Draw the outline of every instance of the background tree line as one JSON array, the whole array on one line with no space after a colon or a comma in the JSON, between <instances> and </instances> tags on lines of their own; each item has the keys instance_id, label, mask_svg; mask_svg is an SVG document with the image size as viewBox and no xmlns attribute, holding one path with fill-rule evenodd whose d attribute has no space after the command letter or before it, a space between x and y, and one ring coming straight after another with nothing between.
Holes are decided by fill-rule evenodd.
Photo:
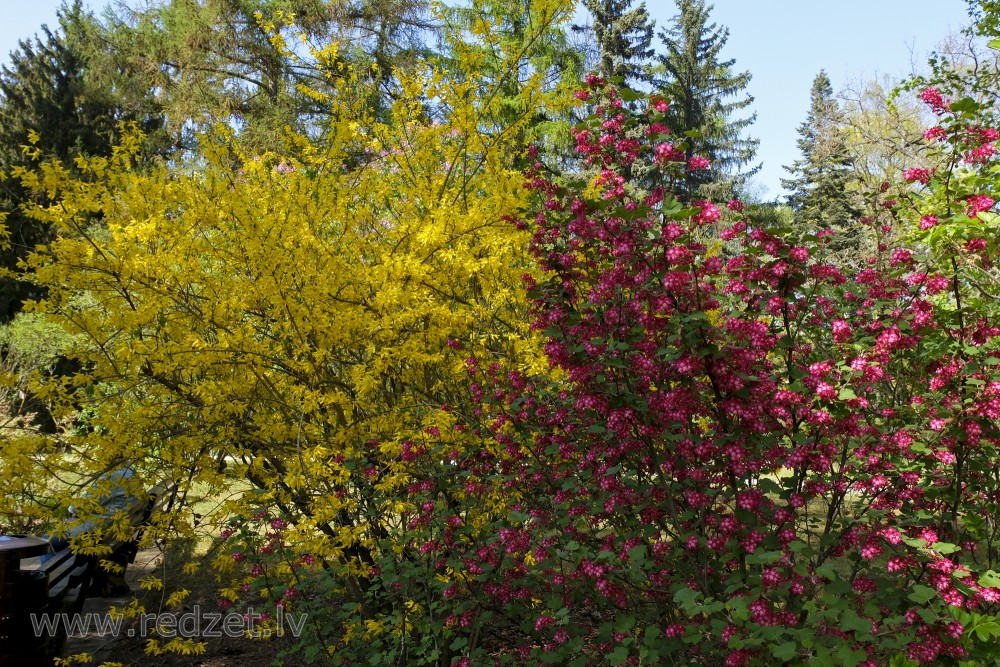
<instances>
[{"instance_id":1,"label":"background tree line","mask_svg":"<svg viewBox=\"0 0 1000 667\"><path fill-rule=\"evenodd\" d=\"M390 121L392 104L401 97L400 75L421 58L455 72L462 56L445 36L471 30L487 18L494 33L479 47L479 66L501 85L497 93L506 101L495 114L497 132L525 114L531 117L511 140L516 145L538 144L548 165L571 173L594 169L572 155L571 131L583 110L524 109L517 92L530 73L541 72L549 89L573 87L588 71L640 91L660 93L672 103L664 124L685 160L706 158L708 169L689 169L675 188L690 201L740 199L756 203L758 215L795 225L805 233L828 230L845 263L873 242L868 226L859 224L860 210L916 158L927 113L911 96L893 94L896 82L883 80L856 85L836 96L826 72L819 72L812 88L810 112L798 130L800 158L787 167L786 196L770 202L759 202L750 179L759 171L747 88L751 78L725 50L729 29L712 21L712 6L703 0L676 0L676 13L669 25L655 26L643 2L632 0L583 0L590 21L532 31L530 5L514 0L478 0L439 7L426 0L160 0L112 3L97 14L75 0L60 8L57 25L21 42L0 73L0 173L8 174L29 161L23 148L36 133L34 148L72 171L76 156L108 156L120 139L122 124L135 124L145 135L141 161L169 161L196 153L202 133L221 126L235 134L249 156L275 152L295 157L304 147L288 138L297 133L322 146L333 120L329 96L359 95L374 117ZM21 208L41 196L24 188L16 177L0 180L0 211L6 216L7 244L0 252L0 323L12 323L26 300L42 298L44 290L23 277L23 263L31 250L52 240L52 230L25 215ZM972 93L985 102L995 101L996 53L981 44L994 28L980 20L978 32L951 37L932 60L930 77L983 81ZM26 322L8 331L5 358L54 363L55 353L34 354L36 327ZM337 43L328 63L309 59L306 47L319 51ZM515 73L501 71L504 54L521 53ZM422 112L429 119L449 112L426 98ZM989 5L971 1L972 16L988 16ZM329 78L329 69L352 73L347 84ZM648 191L660 186L651 175L639 181ZM380 156L355 155L355 167ZM971 70L981 76L961 78Z\"/></svg>"}]
</instances>

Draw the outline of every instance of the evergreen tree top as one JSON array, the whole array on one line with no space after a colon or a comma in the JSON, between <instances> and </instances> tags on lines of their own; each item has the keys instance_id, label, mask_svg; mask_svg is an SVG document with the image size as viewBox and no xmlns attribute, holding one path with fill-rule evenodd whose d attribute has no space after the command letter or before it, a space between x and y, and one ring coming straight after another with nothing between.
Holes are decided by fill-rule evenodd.
<instances>
[{"instance_id":1,"label":"evergreen tree top","mask_svg":"<svg viewBox=\"0 0 1000 667\"><path fill-rule=\"evenodd\" d=\"M592 29L597 43L599 73L609 79L621 79L627 86L649 81L648 64L654 54L652 46L655 23L650 17L644 1L633 7L634 0L583 0L583 4L590 12L593 17ZM587 29L581 26L574 26L575 30Z\"/></svg>"},{"instance_id":2,"label":"evergreen tree top","mask_svg":"<svg viewBox=\"0 0 1000 667\"><path fill-rule=\"evenodd\" d=\"M720 198L739 194L748 178L759 171L761 164L753 165L760 140L745 137L745 132L756 119L756 113L742 118L737 115L753 103L754 98L745 91L753 76L748 71L738 72L735 59L722 59L722 51L728 40L729 29L709 20L713 6L702 0L676 0L678 10L669 27L659 32L665 50L659 57L657 86L672 102L667 122L674 133L680 135L692 129L700 134L689 143L688 158L698 154L708 159L712 165L708 171L690 173L684 188L692 197L710 196Z\"/></svg>"},{"instance_id":3,"label":"evergreen tree top","mask_svg":"<svg viewBox=\"0 0 1000 667\"><path fill-rule=\"evenodd\" d=\"M829 78L825 71L821 70L814 79L810 93L810 108L806 119L799 127L797 144L801 157L791 165L783 167L792 177L780 180L782 185L789 193L786 200L795 213L796 224L809 231L831 230L836 233L833 248L856 254L863 241L860 229L856 223L861 211L850 186L853 170L853 160L848 150L843 131L843 117Z\"/></svg>"}]
</instances>

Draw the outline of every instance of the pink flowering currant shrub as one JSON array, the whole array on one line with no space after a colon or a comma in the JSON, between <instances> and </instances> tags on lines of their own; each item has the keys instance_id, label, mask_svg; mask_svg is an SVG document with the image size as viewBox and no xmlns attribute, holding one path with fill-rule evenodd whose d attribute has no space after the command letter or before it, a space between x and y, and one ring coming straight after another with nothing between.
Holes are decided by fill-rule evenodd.
<instances>
[{"instance_id":1,"label":"pink flowering currant shrub","mask_svg":"<svg viewBox=\"0 0 1000 667\"><path fill-rule=\"evenodd\" d=\"M879 252L855 275L845 275L827 259L826 238L760 228L742 216L742 204L679 203L668 187L686 171L706 164L683 162L683 147L658 124L665 104L655 100L644 114L632 114L614 89L592 76L585 94L597 114L576 132L578 150L597 175L589 181L550 181L538 163L529 187L539 204L528 222L542 277L525 277L536 328L544 332L554 376L528 377L470 358L484 444L456 460L466 480L467 502L507 503L490 527L456 524L439 547L458 576L453 594L475 631L489 629L505 639L507 650L492 653L496 662L573 665L956 664L988 655L988 640L1000 634L996 539L1000 397L1000 334L995 309L983 306L965 264L985 267L994 241L946 246L918 236L909 248L894 246L889 227L879 229ZM941 207L935 225L986 223L993 197L981 191L941 190L941 175L914 171L905 201L884 208L925 234L931 214L915 204L918 186L934 191L923 203ZM627 177L639 161L660 166L664 187L641 193ZM980 143L963 169L993 169ZM703 240L709 227L739 252L725 254ZM969 132L945 126L944 142L965 143ZM491 664L484 653L467 652L468 664Z\"/></svg>"},{"instance_id":2,"label":"pink flowering currant shrub","mask_svg":"<svg viewBox=\"0 0 1000 667\"><path fill-rule=\"evenodd\" d=\"M452 433L429 429L404 442L393 468L401 482L387 488L376 472L386 455L374 440L352 460L351 492L365 502L360 510L390 526L340 555L353 580L327 575L330 566L289 548L279 512L244 518L224 546L243 580L236 601L259 596L311 615L307 653L339 664L510 665L843 665L992 664L1000 630L998 558L1000 373L1000 324L994 298L996 161L986 146L994 133L976 108L925 92L941 123L927 134L936 169L913 167L900 185L885 184L870 217L878 252L850 276L834 265L827 238L760 227L744 215L741 203L682 202L672 193L688 172L709 166L704 159L685 160L684 143L661 125L667 102L655 98L639 113L632 95L591 76L582 94L596 113L574 133L589 176L548 177L539 159L525 188L536 205L528 219L513 222L533 230L531 249L542 271L525 279L534 327L543 334L553 373L532 377L511 371L502 360L466 358L474 413L447 408ZM274 586L273 572L294 572L294 585ZM448 341L457 360L467 355L458 341ZM659 170L659 187L650 188L649 168Z\"/></svg>"}]
</instances>

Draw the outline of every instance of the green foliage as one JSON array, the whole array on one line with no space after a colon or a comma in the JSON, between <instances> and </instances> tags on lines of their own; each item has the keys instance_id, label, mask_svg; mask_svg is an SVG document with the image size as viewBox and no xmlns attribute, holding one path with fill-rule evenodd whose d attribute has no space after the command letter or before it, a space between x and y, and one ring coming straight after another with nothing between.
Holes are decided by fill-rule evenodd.
<instances>
[{"instance_id":1,"label":"green foliage","mask_svg":"<svg viewBox=\"0 0 1000 667\"><path fill-rule=\"evenodd\" d=\"M842 115L826 71L821 71L812 84L810 108L807 118L798 128L799 139L796 144L802 157L785 168L793 177L781 181L784 188L790 191L788 202L796 214L796 224L811 234L827 229L836 233L832 247L837 250L846 250L855 257L864 244L864 230L857 222L861 215L858 197L849 187L853 177L853 162L845 141Z\"/></svg>"},{"instance_id":2,"label":"green foliage","mask_svg":"<svg viewBox=\"0 0 1000 667\"><path fill-rule=\"evenodd\" d=\"M924 107L915 96L907 94L893 94L898 82L888 77L861 83L850 87L840 93L843 136L854 172L849 186L860 196L867 192L876 191L882 183L898 181L904 169L925 164L929 156L921 151L922 135L930 120Z\"/></svg>"},{"instance_id":3,"label":"green foliage","mask_svg":"<svg viewBox=\"0 0 1000 667\"><path fill-rule=\"evenodd\" d=\"M475 59L482 88L479 94L498 97L496 114L482 119L494 133L506 132L504 140L519 152L533 143L558 160L569 152L572 117L570 110L550 107L525 108L521 94L524 80L539 75L544 89L551 92L560 91L564 100L583 73L583 55L571 45L562 22L567 17L539 11L539 7L523 0L474 0L466 4L442 8L448 32L456 38L465 30L480 35L481 41L475 45L455 38L435 57L457 77L465 77L469 73L461 71L471 57ZM515 122L521 128L515 136L506 130ZM447 113L447 109L433 110L434 118ZM482 26L489 25L490 34L482 34Z\"/></svg>"},{"instance_id":4,"label":"green foliage","mask_svg":"<svg viewBox=\"0 0 1000 667\"><path fill-rule=\"evenodd\" d=\"M140 10L122 9L119 14L108 12L105 18L107 39L113 44L118 59L126 67L141 74L147 85L155 91L166 116L171 134L188 147L194 144L193 131L203 131L214 122L228 122L245 132L247 141L262 150L278 147L286 126L293 124L306 109L298 103L293 93L294 82L289 77L289 63L259 21L272 21L275 10L305 10L303 3L272 2L249 0L166 0L149 4Z\"/></svg>"},{"instance_id":5,"label":"green foliage","mask_svg":"<svg viewBox=\"0 0 1000 667\"><path fill-rule=\"evenodd\" d=\"M596 71L609 80L619 80L631 88L650 83L649 66L655 51L651 48L655 23L651 20L644 1L633 7L634 0L583 0L582 4L588 9L593 19L593 26L574 26L574 30L592 32L596 43L599 66Z\"/></svg>"},{"instance_id":6,"label":"green foliage","mask_svg":"<svg viewBox=\"0 0 1000 667\"><path fill-rule=\"evenodd\" d=\"M28 375L36 371L50 371L56 366L61 356L70 346L72 339L62 327L37 314L29 313L19 313L10 323L0 326L0 347L3 351L4 362L8 367L17 368L26 380Z\"/></svg>"},{"instance_id":7,"label":"green foliage","mask_svg":"<svg viewBox=\"0 0 1000 667\"><path fill-rule=\"evenodd\" d=\"M155 135L159 119L129 106L122 95L112 88L94 85L88 74L98 55L92 50L94 21L78 0L71 6L64 6L58 13L58 27L54 31L43 25L41 36L21 41L0 73L0 174L10 174L12 168L27 164L24 147L31 143L44 159L54 159L69 167L76 155L108 155L119 134L119 122L138 121L145 130ZM0 322L9 321L19 310L24 299L41 297L42 291L19 277L19 265L36 246L53 238L48 230L22 213L21 206L37 198L14 180L0 177L0 213L4 213L9 244L0 255Z\"/></svg>"},{"instance_id":8,"label":"green foliage","mask_svg":"<svg viewBox=\"0 0 1000 667\"><path fill-rule=\"evenodd\" d=\"M654 87L672 101L666 124L677 135L693 132L686 153L688 158L697 155L709 158L711 169L689 172L683 184L683 194L692 200L706 197L717 200L739 195L748 178L759 171L760 165L753 164L760 140L746 138L743 133L754 122L756 114L741 119L734 116L750 106L754 99L744 92L751 79L750 72L736 72L734 59L723 60L721 53L728 39L729 30L710 21L711 6L707 6L704 0L676 0L679 13L669 28L659 33L665 52L660 55Z\"/></svg>"},{"instance_id":9,"label":"green foliage","mask_svg":"<svg viewBox=\"0 0 1000 667\"><path fill-rule=\"evenodd\" d=\"M331 81L324 75L324 66L342 73L350 65L355 75L340 92L365 95L371 109L385 113L398 87L392 72L422 53L424 33L434 28L427 3L396 0L361 0L353 3L330 0L155 0L137 9L121 6L106 11L104 37L112 46L116 59L104 76L114 76L119 69L135 72L156 95L177 143L189 148L195 146L197 133L219 122L236 128L244 145L253 152L287 149L287 136L296 130L321 135L330 122L330 106L313 93L332 93ZM291 41L301 39L316 51L337 43L336 56L319 67L306 56L307 48Z\"/></svg>"}]
</instances>

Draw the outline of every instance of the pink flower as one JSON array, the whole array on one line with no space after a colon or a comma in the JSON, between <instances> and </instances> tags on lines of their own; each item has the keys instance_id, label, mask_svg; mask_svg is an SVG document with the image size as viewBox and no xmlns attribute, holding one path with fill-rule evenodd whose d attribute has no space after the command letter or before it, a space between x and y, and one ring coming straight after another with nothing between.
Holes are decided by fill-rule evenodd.
<instances>
[{"instance_id":1,"label":"pink flower","mask_svg":"<svg viewBox=\"0 0 1000 667\"><path fill-rule=\"evenodd\" d=\"M932 87L928 87L921 93L920 98L937 114L941 114L947 111L946 102L940 91Z\"/></svg>"},{"instance_id":2,"label":"pink flower","mask_svg":"<svg viewBox=\"0 0 1000 667\"><path fill-rule=\"evenodd\" d=\"M833 400L837 395L835 388L827 383L821 382L817 387L816 392L819 398L823 400Z\"/></svg>"},{"instance_id":3,"label":"pink flower","mask_svg":"<svg viewBox=\"0 0 1000 667\"><path fill-rule=\"evenodd\" d=\"M996 152L996 146L992 143L988 143L966 152L964 156L964 161L969 164L974 164L983 163L989 160Z\"/></svg>"},{"instance_id":4,"label":"pink flower","mask_svg":"<svg viewBox=\"0 0 1000 667\"><path fill-rule=\"evenodd\" d=\"M888 572L897 572L906 569L907 564L905 559L901 557L893 557L888 560L886 568Z\"/></svg>"},{"instance_id":5,"label":"pink flower","mask_svg":"<svg viewBox=\"0 0 1000 667\"><path fill-rule=\"evenodd\" d=\"M920 183L927 184L931 177L931 173L928 169L920 168L912 168L904 170L903 175L904 180L911 182L919 181Z\"/></svg>"},{"instance_id":6,"label":"pink flower","mask_svg":"<svg viewBox=\"0 0 1000 667\"><path fill-rule=\"evenodd\" d=\"M966 212L970 218L976 218L979 213L988 211L993 207L995 200L991 197L987 195L971 195L966 199L969 206Z\"/></svg>"},{"instance_id":7,"label":"pink flower","mask_svg":"<svg viewBox=\"0 0 1000 667\"><path fill-rule=\"evenodd\" d=\"M683 625L675 623L667 626L664 631L665 636L672 638L679 638L683 636L685 632L685 628Z\"/></svg>"},{"instance_id":8,"label":"pink flower","mask_svg":"<svg viewBox=\"0 0 1000 667\"><path fill-rule=\"evenodd\" d=\"M876 557L882 553L882 548L873 542L867 542L862 548L860 552L861 556L866 560L870 560Z\"/></svg>"},{"instance_id":9,"label":"pink flower","mask_svg":"<svg viewBox=\"0 0 1000 667\"><path fill-rule=\"evenodd\" d=\"M897 249L892 252L890 259L890 266L907 265L913 263L912 251L904 249Z\"/></svg>"},{"instance_id":10,"label":"pink flower","mask_svg":"<svg viewBox=\"0 0 1000 667\"><path fill-rule=\"evenodd\" d=\"M834 321L832 326L834 339L839 345L847 342L851 339L852 331L847 322L841 319L839 319Z\"/></svg>"},{"instance_id":11,"label":"pink flower","mask_svg":"<svg viewBox=\"0 0 1000 667\"><path fill-rule=\"evenodd\" d=\"M554 623L555 619L550 616L540 616L536 621L534 627L535 631L539 632L543 630Z\"/></svg>"},{"instance_id":12,"label":"pink flower","mask_svg":"<svg viewBox=\"0 0 1000 667\"><path fill-rule=\"evenodd\" d=\"M721 218L721 213L717 207L713 204L706 201L694 202L694 206L699 207L700 211L694 218L695 221L703 225L711 224L717 221Z\"/></svg>"},{"instance_id":13,"label":"pink flower","mask_svg":"<svg viewBox=\"0 0 1000 667\"><path fill-rule=\"evenodd\" d=\"M898 530L892 527L886 527L881 532L882 537L889 543L893 545L898 545L902 540L902 535Z\"/></svg>"},{"instance_id":14,"label":"pink flower","mask_svg":"<svg viewBox=\"0 0 1000 667\"><path fill-rule=\"evenodd\" d=\"M926 230L930 229L936 225L938 221L937 217L932 215L928 215L921 218L919 226L921 230Z\"/></svg>"},{"instance_id":15,"label":"pink flower","mask_svg":"<svg viewBox=\"0 0 1000 667\"><path fill-rule=\"evenodd\" d=\"M669 105L665 98L659 97L654 97L652 101L652 108L661 113L667 112L669 108Z\"/></svg>"},{"instance_id":16,"label":"pink flower","mask_svg":"<svg viewBox=\"0 0 1000 667\"><path fill-rule=\"evenodd\" d=\"M661 164L667 162L679 162L684 160L684 152L675 148L672 144L664 142L656 146L655 153L657 162Z\"/></svg>"},{"instance_id":17,"label":"pink flower","mask_svg":"<svg viewBox=\"0 0 1000 667\"><path fill-rule=\"evenodd\" d=\"M940 127L934 127L927 130L924 134L924 138L929 141L944 140L947 136L946 131Z\"/></svg>"},{"instance_id":18,"label":"pink flower","mask_svg":"<svg viewBox=\"0 0 1000 667\"><path fill-rule=\"evenodd\" d=\"M923 528L917 535L918 538L925 540L928 544L932 544L938 542L938 538L937 534L933 529L927 528Z\"/></svg>"},{"instance_id":19,"label":"pink flower","mask_svg":"<svg viewBox=\"0 0 1000 667\"><path fill-rule=\"evenodd\" d=\"M949 288L950 283L949 279L943 276L936 275L928 279L926 287L928 293L933 294L937 294Z\"/></svg>"},{"instance_id":20,"label":"pink flower","mask_svg":"<svg viewBox=\"0 0 1000 667\"><path fill-rule=\"evenodd\" d=\"M995 128L978 128L970 131L979 136L980 140L984 142L994 142L1000 139L1000 131Z\"/></svg>"},{"instance_id":21,"label":"pink flower","mask_svg":"<svg viewBox=\"0 0 1000 667\"><path fill-rule=\"evenodd\" d=\"M688 161L688 171L694 171L708 169L710 164L707 158L700 156L693 156Z\"/></svg>"}]
</instances>

